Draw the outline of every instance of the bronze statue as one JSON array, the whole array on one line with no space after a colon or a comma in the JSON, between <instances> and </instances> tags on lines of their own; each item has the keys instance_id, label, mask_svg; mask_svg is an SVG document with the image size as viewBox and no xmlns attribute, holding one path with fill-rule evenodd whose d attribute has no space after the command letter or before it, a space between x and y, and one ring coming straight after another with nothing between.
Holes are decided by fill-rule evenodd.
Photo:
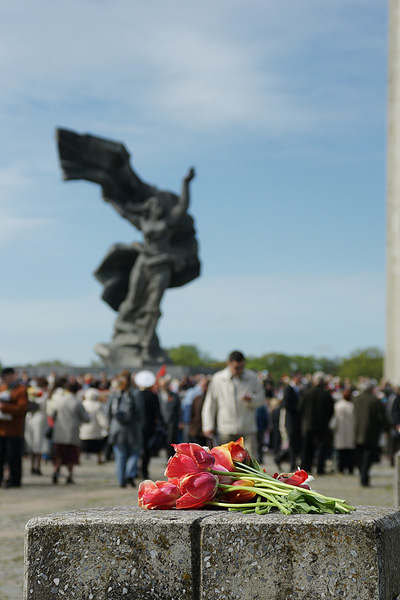
<instances>
[{"instance_id":1,"label":"bronze statue","mask_svg":"<svg viewBox=\"0 0 400 600\"><path fill-rule=\"evenodd\" d=\"M197 253L198 249L192 217L187 212L189 204L189 184L195 175L192 167L184 179L180 196L170 192L160 190L141 181L129 165L129 155L123 144L88 135L80 135L69 130L57 129L57 138L61 165L65 180L85 179L101 185L103 198L122 216L143 233L143 243L117 244L112 247L94 274L104 285L103 299L118 313L112 341L108 344L97 344L95 350L107 364L131 367L141 366L145 362L168 362L167 354L160 346L155 330L160 314L160 303L165 289L184 285L200 275L200 264Z\"/></svg>"}]
</instances>

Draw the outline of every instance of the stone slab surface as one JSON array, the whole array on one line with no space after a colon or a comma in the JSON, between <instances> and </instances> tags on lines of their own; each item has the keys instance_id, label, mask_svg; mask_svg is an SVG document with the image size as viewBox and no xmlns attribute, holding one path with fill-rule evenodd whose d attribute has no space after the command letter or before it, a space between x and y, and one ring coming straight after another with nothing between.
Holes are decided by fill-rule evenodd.
<instances>
[{"instance_id":1,"label":"stone slab surface","mask_svg":"<svg viewBox=\"0 0 400 600\"><path fill-rule=\"evenodd\" d=\"M30 520L26 525L25 542L25 575L24 598L28 600L52 600L59 598L94 600L138 599L143 600L192 600L192 525L200 517L197 512L159 511L148 511L130 507L117 506L109 508L66 512Z\"/></svg>"},{"instance_id":2,"label":"stone slab surface","mask_svg":"<svg viewBox=\"0 0 400 600\"><path fill-rule=\"evenodd\" d=\"M390 508L358 507L356 512L346 515L290 515L272 514L263 516L226 513L207 518L201 522L202 537L201 570L201 598L219 600L249 599L266 600L314 600L330 598L352 600L393 600L400 591L400 512Z\"/></svg>"},{"instance_id":3,"label":"stone slab surface","mask_svg":"<svg viewBox=\"0 0 400 600\"><path fill-rule=\"evenodd\" d=\"M349 515L246 515L221 511L146 511L138 508L117 506L109 508L74 511L32 519L26 527L24 600L49 600L54 598L155 600L301 600L306 599L393 600L400 591L400 511L392 508L358 507L356 512Z\"/></svg>"}]
</instances>

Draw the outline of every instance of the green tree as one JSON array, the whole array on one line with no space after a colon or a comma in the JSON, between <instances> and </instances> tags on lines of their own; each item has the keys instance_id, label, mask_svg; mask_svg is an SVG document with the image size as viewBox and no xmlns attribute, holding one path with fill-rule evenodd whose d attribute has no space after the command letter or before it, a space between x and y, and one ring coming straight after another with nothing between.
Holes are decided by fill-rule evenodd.
<instances>
[{"instance_id":1,"label":"green tree","mask_svg":"<svg viewBox=\"0 0 400 600\"><path fill-rule=\"evenodd\" d=\"M53 359L55 360L47 360L38 362L33 365L34 366L46 367L47 366L52 367L50 366L63 367L71 367L71 363L66 362L58 359Z\"/></svg>"},{"instance_id":2,"label":"green tree","mask_svg":"<svg viewBox=\"0 0 400 600\"><path fill-rule=\"evenodd\" d=\"M361 350L357 350L352 353L349 358L343 359L339 365L338 369L338 373L342 378L347 377L355 381L359 376L364 376L380 380L383 374L383 352L378 348L372 347Z\"/></svg>"},{"instance_id":3,"label":"green tree","mask_svg":"<svg viewBox=\"0 0 400 600\"><path fill-rule=\"evenodd\" d=\"M323 357L317 357L310 355L306 356L298 355L288 355L280 353L265 354L260 357L249 356L247 360L247 367L254 370L259 371L267 370L272 379L276 382L284 375L289 375L294 371L300 371L305 374L309 373L313 373L318 370L335 375L337 372L339 363L338 359L330 359Z\"/></svg>"},{"instance_id":4,"label":"green tree","mask_svg":"<svg viewBox=\"0 0 400 600\"><path fill-rule=\"evenodd\" d=\"M177 347L169 348L167 351L170 357L174 364L182 366L195 367L205 366L209 366L214 362L207 354L198 349L198 347L194 345L181 345Z\"/></svg>"}]
</instances>

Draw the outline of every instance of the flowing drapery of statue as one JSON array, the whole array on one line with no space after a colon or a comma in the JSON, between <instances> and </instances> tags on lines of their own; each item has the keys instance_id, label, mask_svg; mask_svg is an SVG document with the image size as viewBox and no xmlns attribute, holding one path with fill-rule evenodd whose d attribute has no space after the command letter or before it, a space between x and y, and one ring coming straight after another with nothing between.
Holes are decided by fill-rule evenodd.
<instances>
[{"instance_id":1,"label":"flowing drapery of statue","mask_svg":"<svg viewBox=\"0 0 400 600\"><path fill-rule=\"evenodd\" d=\"M130 166L129 154L123 144L85 134L81 135L69 130L57 129L57 140L64 180L84 179L101 185L103 199L143 234L143 243L121 244L113 245L95 272L95 276L104 285L103 298L118 314L111 343L96 344L95 349L106 364L131 367L140 366L147 362L156 363L168 361L168 356L160 346L156 331L157 323L161 315L160 303L166 289L184 285L200 275L200 266L193 219L188 213L189 199L189 185L194 176L194 169L190 169L183 181L180 195L158 189L142 181Z\"/></svg>"}]
</instances>

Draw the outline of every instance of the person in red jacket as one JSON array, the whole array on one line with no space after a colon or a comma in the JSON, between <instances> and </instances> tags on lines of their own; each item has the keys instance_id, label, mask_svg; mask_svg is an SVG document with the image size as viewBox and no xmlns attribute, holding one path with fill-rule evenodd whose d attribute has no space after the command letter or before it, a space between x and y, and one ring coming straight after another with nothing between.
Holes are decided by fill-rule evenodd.
<instances>
[{"instance_id":1,"label":"person in red jacket","mask_svg":"<svg viewBox=\"0 0 400 600\"><path fill-rule=\"evenodd\" d=\"M28 403L27 388L18 381L17 375L13 368L8 367L1 370L0 401L0 486L3 479L4 464L7 463L9 470L9 478L5 484L7 488L21 486L22 470L22 458L24 427L24 421Z\"/></svg>"}]
</instances>

